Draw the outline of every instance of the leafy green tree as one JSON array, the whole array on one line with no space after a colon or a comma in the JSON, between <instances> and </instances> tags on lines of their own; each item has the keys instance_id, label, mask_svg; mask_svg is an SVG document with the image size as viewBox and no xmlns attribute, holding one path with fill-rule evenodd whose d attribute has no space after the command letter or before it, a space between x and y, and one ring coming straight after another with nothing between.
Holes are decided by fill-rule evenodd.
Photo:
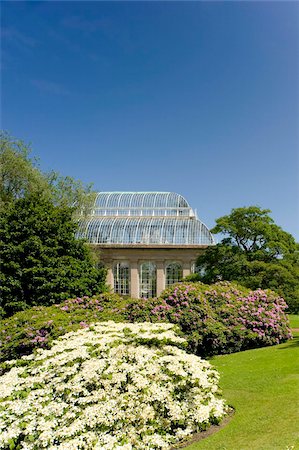
<instances>
[{"instance_id":1,"label":"leafy green tree","mask_svg":"<svg viewBox=\"0 0 299 450\"><path fill-rule=\"evenodd\" d=\"M222 241L214 247L210 247L205 253L198 258L197 265L200 270L197 278L206 283L213 283L219 280L236 281L251 289L268 288L276 291L285 298L292 312L299 311L299 247L292 235L282 230L269 215L270 211L254 206L241 208L233 209L230 215L224 216L216 220L216 225L210 232L215 233L220 233L224 235Z\"/></svg>"},{"instance_id":2,"label":"leafy green tree","mask_svg":"<svg viewBox=\"0 0 299 450\"><path fill-rule=\"evenodd\" d=\"M271 261L275 258L293 255L296 250L298 250L298 245L292 235L282 230L279 226L274 223L273 219L269 216L270 210L266 209L262 209L257 206L246 207L233 209L230 215L224 216L216 220L216 225L211 231L216 234L219 233L226 235L222 242L232 247L236 247L245 253L249 259L259 259Z\"/></svg>"},{"instance_id":3,"label":"leafy green tree","mask_svg":"<svg viewBox=\"0 0 299 450\"><path fill-rule=\"evenodd\" d=\"M62 176L57 172L43 173L39 168L37 159L30 158L31 148L21 140L14 139L7 133L2 131L0 134L0 206L2 209L14 201L32 194L38 193L49 199L56 205L71 207L74 216L82 213L87 214L95 198L95 192L92 191L92 184L84 185L80 180L76 180L68 176Z\"/></svg>"},{"instance_id":4,"label":"leafy green tree","mask_svg":"<svg viewBox=\"0 0 299 450\"><path fill-rule=\"evenodd\" d=\"M77 215L88 213L95 196L92 187L70 177L64 177L55 172L44 173L40 170L37 160L31 157L31 147L20 140L15 139L5 132L0 132L0 207L1 211L0 228L1 269L0 276L0 303L3 310L7 315L32 305L47 305L74 295L89 295L100 292L105 288L105 270L96 268L92 250L84 243L75 239Z\"/></svg>"},{"instance_id":5,"label":"leafy green tree","mask_svg":"<svg viewBox=\"0 0 299 450\"><path fill-rule=\"evenodd\" d=\"M57 172L53 171L46 175L46 178L49 184L51 192L51 197L54 204L62 206L68 206L74 209L73 210L74 218L82 214L88 215L95 199L96 193L92 189L92 184L84 185L81 180L76 180L69 176L62 176Z\"/></svg>"},{"instance_id":6,"label":"leafy green tree","mask_svg":"<svg viewBox=\"0 0 299 450\"><path fill-rule=\"evenodd\" d=\"M2 209L8 204L31 193L42 192L46 195L50 196L50 187L45 177L38 168L36 160L30 158L30 147L20 140L13 139L10 135L4 132L0 132L0 207Z\"/></svg>"},{"instance_id":7,"label":"leafy green tree","mask_svg":"<svg viewBox=\"0 0 299 450\"><path fill-rule=\"evenodd\" d=\"M92 295L105 290L106 269L102 268L96 268L89 248L83 241L75 238L76 225L72 217L73 209L67 206L54 205L50 199L45 198L40 194L31 194L18 199L5 208L0 218L0 249L2 258L0 280L0 294L2 311L9 315L17 311L35 305L49 305L74 296Z\"/></svg>"}]
</instances>

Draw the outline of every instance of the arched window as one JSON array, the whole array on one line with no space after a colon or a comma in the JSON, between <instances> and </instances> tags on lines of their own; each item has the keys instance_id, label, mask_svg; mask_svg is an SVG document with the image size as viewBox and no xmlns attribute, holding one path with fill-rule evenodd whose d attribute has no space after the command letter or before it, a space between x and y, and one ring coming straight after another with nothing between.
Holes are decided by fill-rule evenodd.
<instances>
[{"instance_id":1,"label":"arched window","mask_svg":"<svg viewBox=\"0 0 299 450\"><path fill-rule=\"evenodd\" d=\"M127 262L120 262L116 264L115 264L113 268L114 282L114 292L121 295L129 295L130 293L130 268Z\"/></svg>"},{"instance_id":2,"label":"arched window","mask_svg":"<svg viewBox=\"0 0 299 450\"><path fill-rule=\"evenodd\" d=\"M183 273L181 264L176 262L175 262L167 265L166 270L166 287L178 282L181 281Z\"/></svg>"},{"instance_id":3,"label":"arched window","mask_svg":"<svg viewBox=\"0 0 299 450\"><path fill-rule=\"evenodd\" d=\"M140 265L140 297L143 298L148 298L155 297L156 295L157 275L156 266L154 263L150 262L145 262Z\"/></svg>"}]
</instances>

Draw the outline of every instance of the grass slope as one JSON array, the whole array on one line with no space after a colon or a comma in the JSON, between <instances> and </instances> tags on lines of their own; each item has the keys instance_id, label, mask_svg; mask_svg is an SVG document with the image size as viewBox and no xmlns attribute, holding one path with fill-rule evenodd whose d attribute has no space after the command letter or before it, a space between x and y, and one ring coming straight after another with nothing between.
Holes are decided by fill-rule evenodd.
<instances>
[{"instance_id":1,"label":"grass slope","mask_svg":"<svg viewBox=\"0 0 299 450\"><path fill-rule=\"evenodd\" d=\"M187 447L188 450L284 450L299 449L299 434L298 430L299 410L299 333L294 333L294 339L286 343L272 347L251 350L233 354L214 357L211 363L219 370L221 377L221 385L225 399L235 408L235 414L229 424L218 432L211 436Z\"/></svg>"}]
</instances>

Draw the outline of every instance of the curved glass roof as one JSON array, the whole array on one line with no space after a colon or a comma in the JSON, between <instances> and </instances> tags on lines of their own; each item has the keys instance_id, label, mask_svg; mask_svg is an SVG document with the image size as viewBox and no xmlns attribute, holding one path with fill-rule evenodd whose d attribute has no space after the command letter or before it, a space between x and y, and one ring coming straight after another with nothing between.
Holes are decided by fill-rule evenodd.
<instances>
[{"instance_id":1,"label":"curved glass roof","mask_svg":"<svg viewBox=\"0 0 299 450\"><path fill-rule=\"evenodd\" d=\"M179 194L171 192L101 192L97 194L94 206L97 208L110 209L126 207L124 208L153 208L158 207L169 208L190 207L186 200Z\"/></svg>"},{"instance_id":2,"label":"curved glass roof","mask_svg":"<svg viewBox=\"0 0 299 450\"><path fill-rule=\"evenodd\" d=\"M111 245L115 244L126 245L150 244L159 245L211 245L215 243L212 235L207 228L197 217L185 199L179 194L167 192L102 192L97 195L89 216L79 220L79 228L76 236L87 239L90 243Z\"/></svg>"},{"instance_id":3,"label":"curved glass roof","mask_svg":"<svg viewBox=\"0 0 299 450\"><path fill-rule=\"evenodd\" d=\"M123 216L132 215L139 216L141 211L143 216L157 216L165 215L169 216L174 215L189 215L190 207L186 200L181 195L170 192L101 192L97 194L92 211L92 215L106 216L125 215Z\"/></svg>"}]
</instances>

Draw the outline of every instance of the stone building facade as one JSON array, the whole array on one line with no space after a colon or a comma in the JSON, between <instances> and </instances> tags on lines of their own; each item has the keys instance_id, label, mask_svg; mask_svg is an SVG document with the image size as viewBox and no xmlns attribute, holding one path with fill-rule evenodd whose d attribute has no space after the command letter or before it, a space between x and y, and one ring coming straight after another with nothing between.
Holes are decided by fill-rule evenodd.
<instances>
[{"instance_id":1,"label":"stone building facade","mask_svg":"<svg viewBox=\"0 0 299 450\"><path fill-rule=\"evenodd\" d=\"M214 244L214 239L208 229L199 219L185 199L179 194L167 192L99 192L97 196L93 207L89 216L80 220L78 237L83 237L99 250L101 260L108 268L107 280L114 292L136 298L157 296L167 287L193 272L198 255L209 246Z\"/></svg>"}]
</instances>

